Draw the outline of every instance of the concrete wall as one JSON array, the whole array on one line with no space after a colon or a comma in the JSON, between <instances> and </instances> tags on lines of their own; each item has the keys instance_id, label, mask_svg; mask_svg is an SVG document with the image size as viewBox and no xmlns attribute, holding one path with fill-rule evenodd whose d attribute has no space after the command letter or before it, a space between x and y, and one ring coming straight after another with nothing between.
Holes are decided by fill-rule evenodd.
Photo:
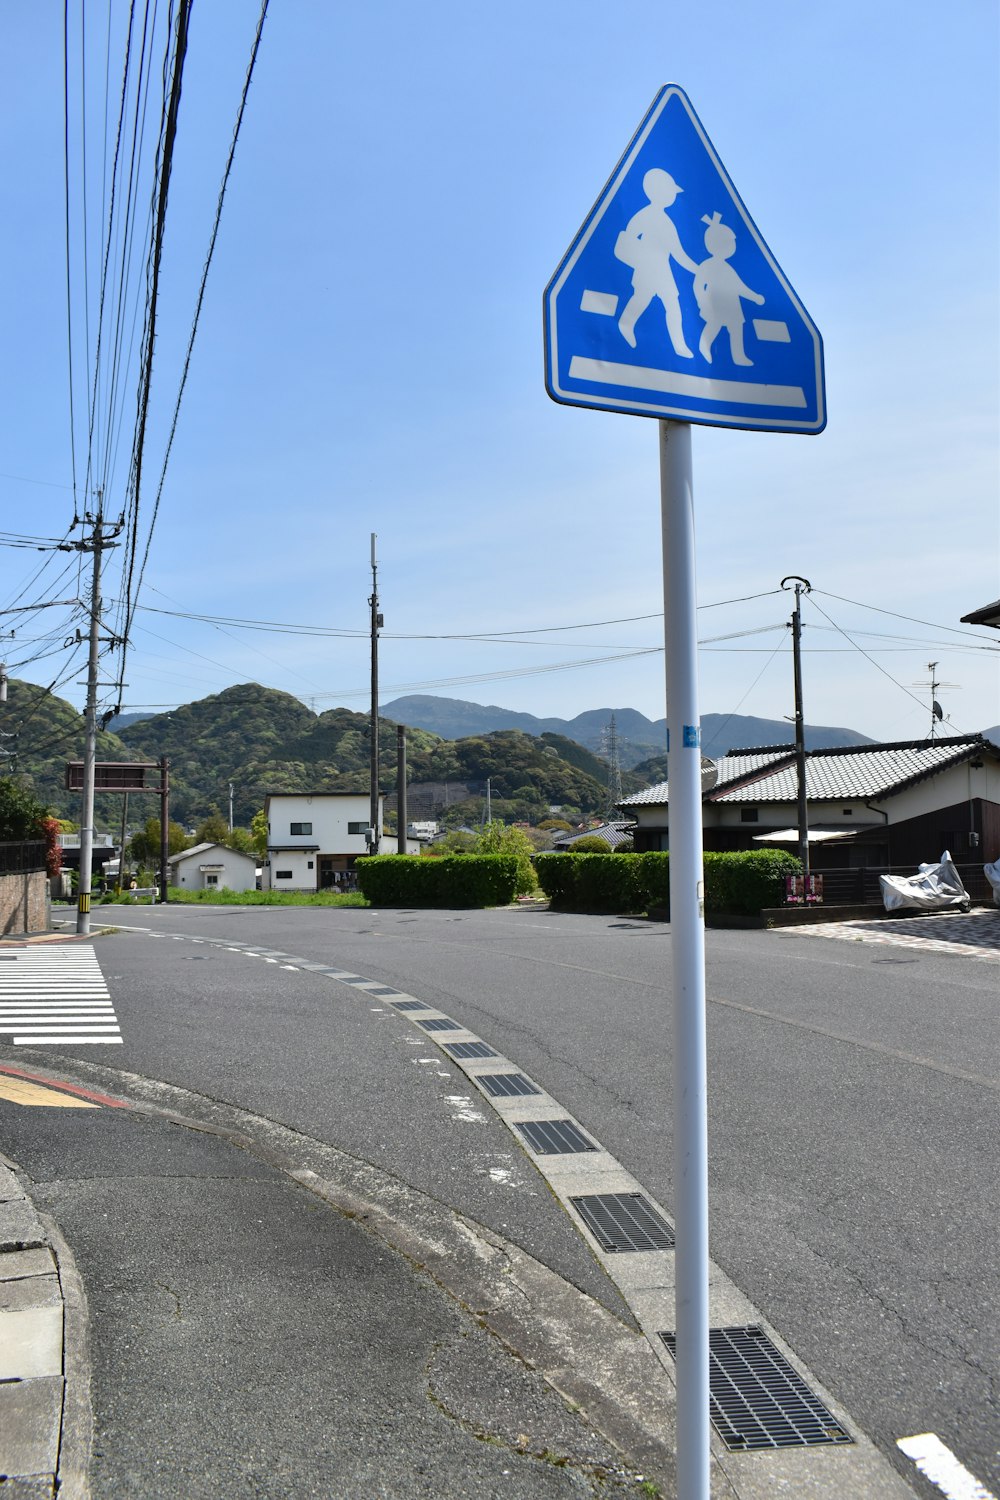
<instances>
[{"instance_id":1,"label":"concrete wall","mask_svg":"<svg viewBox=\"0 0 1000 1500\"><path fill-rule=\"evenodd\" d=\"M48 931L51 925L47 874L42 870L0 875L0 932L4 935L32 934Z\"/></svg>"}]
</instances>

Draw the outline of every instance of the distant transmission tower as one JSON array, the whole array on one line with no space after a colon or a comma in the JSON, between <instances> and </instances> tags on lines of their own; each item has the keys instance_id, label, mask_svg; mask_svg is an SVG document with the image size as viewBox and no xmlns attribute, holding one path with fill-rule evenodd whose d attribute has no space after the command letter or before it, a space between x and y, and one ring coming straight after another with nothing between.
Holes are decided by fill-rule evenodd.
<instances>
[{"instance_id":1,"label":"distant transmission tower","mask_svg":"<svg viewBox=\"0 0 1000 1500\"><path fill-rule=\"evenodd\" d=\"M613 712L605 733L606 751L609 765L608 774L608 818L613 816L622 798L622 785L616 720Z\"/></svg>"}]
</instances>

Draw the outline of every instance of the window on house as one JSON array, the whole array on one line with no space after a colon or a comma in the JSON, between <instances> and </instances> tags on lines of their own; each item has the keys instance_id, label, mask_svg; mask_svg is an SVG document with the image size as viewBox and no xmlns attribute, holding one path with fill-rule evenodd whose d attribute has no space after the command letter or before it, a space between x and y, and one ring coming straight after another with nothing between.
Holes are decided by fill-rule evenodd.
<instances>
[{"instance_id":1,"label":"window on house","mask_svg":"<svg viewBox=\"0 0 1000 1500\"><path fill-rule=\"evenodd\" d=\"M286 870L282 871L275 871L275 880L291 880L293 877L293 872L290 870Z\"/></svg>"},{"instance_id":2,"label":"window on house","mask_svg":"<svg viewBox=\"0 0 1000 1500\"><path fill-rule=\"evenodd\" d=\"M363 835L371 825L367 821L353 821L348 823L348 835Z\"/></svg>"},{"instance_id":3,"label":"window on house","mask_svg":"<svg viewBox=\"0 0 1000 1500\"><path fill-rule=\"evenodd\" d=\"M853 816L854 808L843 808L841 813L845 816Z\"/></svg>"},{"instance_id":4,"label":"window on house","mask_svg":"<svg viewBox=\"0 0 1000 1500\"><path fill-rule=\"evenodd\" d=\"M307 868L311 871L314 867L314 861L310 860L307 863Z\"/></svg>"},{"instance_id":5,"label":"window on house","mask_svg":"<svg viewBox=\"0 0 1000 1500\"><path fill-rule=\"evenodd\" d=\"M206 885L211 886L218 886L218 876L213 874L206 875Z\"/></svg>"},{"instance_id":6,"label":"window on house","mask_svg":"<svg viewBox=\"0 0 1000 1500\"><path fill-rule=\"evenodd\" d=\"M758 820L758 808L754 807L745 807L741 809L741 821L745 823L756 823Z\"/></svg>"},{"instance_id":7,"label":"window on house","mask_svg":"<svg viewBox=\"0 0 1000 1500\"><path fill-rule=\"evenodd\" d=\"M301 835L307 835L311 836L313 831L313 826L311 822L292 822L290 825L290 833L292 836Z\"/></svg>"}]
</instances>

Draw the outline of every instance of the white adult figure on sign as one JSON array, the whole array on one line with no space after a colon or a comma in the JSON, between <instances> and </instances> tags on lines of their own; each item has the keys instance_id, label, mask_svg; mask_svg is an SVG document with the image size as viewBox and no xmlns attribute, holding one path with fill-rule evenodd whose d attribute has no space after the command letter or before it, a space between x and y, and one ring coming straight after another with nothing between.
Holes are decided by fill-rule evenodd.
<instances>
[{"instance_id":1,"label":"white adult figure on sign","mask_svg":"<svg viewBox=\"0 0 1000 1500\"><path fill-rule=\"evenodd\" d=\"M618 326L622 335L632 348L636 347L635 324L654 298L659 297L664 308L668 333L675 352L679 357L694 358L684 339L679 296L671 265L671 259L693 274L698 268L683 249L677 230L667 212L682 189L664 169L652 168L643 176L643 189L649 201L646 206L637 212L619 235L615 247L615 256L633 269L632 295L622 313Z\"/></svg>"},{"instance_id":2,"label":"white adult figure on sign","mask_svg":"<svg viewBox=\"0 0 1000 1500\"><path fill-rule=\"evenodd\" d=\"M712 345L723 326L728 330L733 362L741 366L751 366L753 362L745 353L743 342L744 315L740 299L745 298L763 306L765 298L748 288L728 262L736 248L736 236L732 229L722 222L720 213L716 211L710 218L706 214L702 220L707 226L704 239L710 256L697 268L694 281L694 294L705 325L699 343L699 352L708 363L712 362Z\"/></svg>"}]
</instances>

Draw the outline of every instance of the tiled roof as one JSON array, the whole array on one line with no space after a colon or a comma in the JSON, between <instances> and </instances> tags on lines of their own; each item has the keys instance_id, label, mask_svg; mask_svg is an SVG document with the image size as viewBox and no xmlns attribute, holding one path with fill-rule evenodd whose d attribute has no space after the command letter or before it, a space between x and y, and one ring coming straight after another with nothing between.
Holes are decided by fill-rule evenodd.
<instances>
[{"instance_id":1,"label":"tiled roof","mask_svg":"<svg viewBox=\"0 0 1000 1500\"><path fill-rule=\"evenodd\" d=\"M808 754L806 764L807 796L812 800L884 798L953 764L961 763L984 747L980 736L846 748L841 750L814 750ZM783 762L769 773L730 787L718 785L708 794L707 800L726 803L752 803L795 802L797 795L797 771L793 760Z\"/></svg>"},{"instance_id":2,"label":"tiled roof","mask_svg":"<svg viewBox=\"0 0 1000 1500\"><path fill-rule=\"evenodd\" d=\"M715 789L785 759L792 753L787 746L750 752L738 751L715 760L710 775L705 761L702 776L703 790ZM624 809L641 806L662 805L668 803L668 782L664 781L622 800L617 806Z\"/></svg>"},{"instance_id":3,"label":"tiled roof","mask_svg":"<svg viewBox=\"0 0 1000 1500\"><path fill-rule=\"evenodd\" d=\"M986 750L1000 757L1000 749L978 735L913 742L901 742L809 751L806 763L807 796L812 800L885 798L951 765L961 763ZM718 779L704 790L706 802L759 804L797 801L797 775L794 753L787 746L734 753L717 761ZM662 782L622 801L622 809L668 804L668 782Z\"/></svg>"},{"instance_id":4,"label":"tiled roof","mask_svg":"<svg viewBox=\"0 0 1000 1500\"><path fill-rule=\"evenodd\" d=\"M972 623L988 625L1000 628L1000 599L986 606L961 617L962 623Z\"/></svg>"},{"instance_id":5,"label":"tiled roof","mask_svg":"<svg viewBox=\"0 0 1000 1500\"><path fill-rule=\"evenodd\" d=\"M632 838L635 826L633 821L622 821L610 822L593 829L573 835L564 834L556 840L553 847L565 850L580 839L587 837L599 837L613 849Z\"/></svg>"}]
</instances>

